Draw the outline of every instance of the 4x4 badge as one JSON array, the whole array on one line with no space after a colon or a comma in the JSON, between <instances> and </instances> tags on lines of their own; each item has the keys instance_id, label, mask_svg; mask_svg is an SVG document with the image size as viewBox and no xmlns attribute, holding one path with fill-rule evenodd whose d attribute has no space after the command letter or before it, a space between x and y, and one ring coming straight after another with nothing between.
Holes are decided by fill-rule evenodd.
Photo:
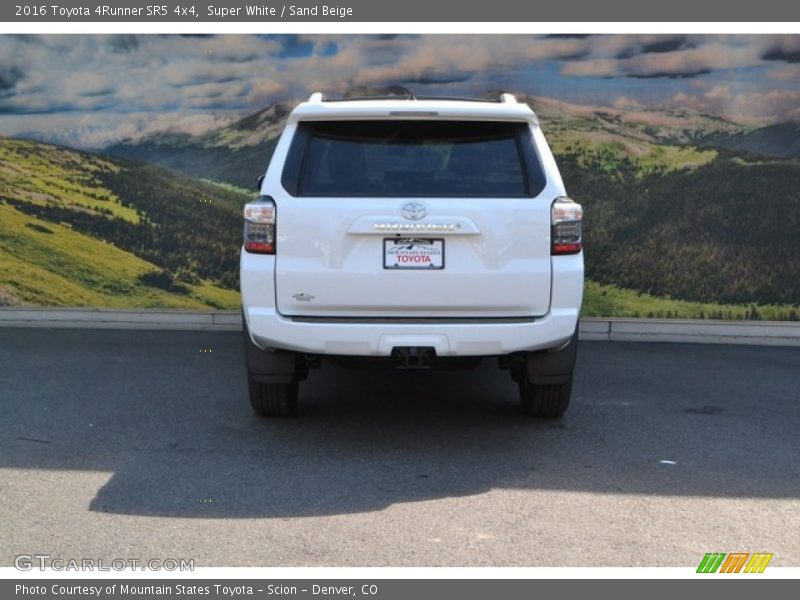
<instances>
[{"instance_id":1,"label":"4x4 badge","mask_svg":"<svg viewBox=\"0 0 800 600\"><path fill-rule=\"evenodd\" d=\"M403 217L410 220L419 220L423 218L427 215L427 208L421 204L416 202L413 202L402 205L400 212Z\"/></svg>"}]
</instances>

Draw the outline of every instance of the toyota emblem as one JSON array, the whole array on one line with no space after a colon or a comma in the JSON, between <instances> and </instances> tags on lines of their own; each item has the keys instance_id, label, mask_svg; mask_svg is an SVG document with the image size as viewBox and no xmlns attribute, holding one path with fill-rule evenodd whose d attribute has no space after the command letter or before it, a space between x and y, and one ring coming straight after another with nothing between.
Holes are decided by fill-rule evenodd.
<instances>
[{"instance_id":1,"label":"toyota emblem","mask_svg":"<svg viewBox=\"0 0 800 600\"><path fill-rule=\"evenodd\" d=\"M400 212L404 218L415 221L424 218L427 214L427 208L422 204L415 202L411 202L402 206Z\"/></svg>"}]
</instances>

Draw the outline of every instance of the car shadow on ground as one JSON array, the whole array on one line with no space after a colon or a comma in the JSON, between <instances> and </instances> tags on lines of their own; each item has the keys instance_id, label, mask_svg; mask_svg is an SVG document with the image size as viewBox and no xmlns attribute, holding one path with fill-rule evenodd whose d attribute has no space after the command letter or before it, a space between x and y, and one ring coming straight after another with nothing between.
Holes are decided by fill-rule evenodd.
<instances>
[{"instance_id":1,"label":"car shadow on ground","mask_svg":"<svg viewBox=\"0 0 800 600\"><path fill-rule=\"evenodd\" d=\"M572 406L564 419L553 421L532 421L519 412L515 384L490 360L474 370L443 372L356 371L326 365L301 386L301 411L298 417L268 420L257 418L248 407L240 335L234 333L0 330L2 437L0 467L111 471L114 475L97 491L89 509L116 514L216 518L318 516L380 510L394 504L484 493L495 488L574 490L598 493L793 498L800 496L800 447L797 434L800 417L797 396L800 361L791 349L677 345L581 343Z\"/></svg>"}]
</instances>

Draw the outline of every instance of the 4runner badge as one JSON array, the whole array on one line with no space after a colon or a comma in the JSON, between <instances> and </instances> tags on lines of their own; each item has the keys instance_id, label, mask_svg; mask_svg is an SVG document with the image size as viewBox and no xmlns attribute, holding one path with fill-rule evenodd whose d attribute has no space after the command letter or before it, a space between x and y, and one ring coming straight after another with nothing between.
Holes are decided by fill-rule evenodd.
<instances>
[{"instance_id":1,"label":"4runner badge","mask_svg":"<svg viewBox=\"0 0 800 600\"><path fill-rule=\"evenodd\" d=\"M402 206L400 212L403 217L410 220L419 220L423 218L427 215L427 210L425 206L416 202L411 202Z\"/></svg>"}]
</instances>

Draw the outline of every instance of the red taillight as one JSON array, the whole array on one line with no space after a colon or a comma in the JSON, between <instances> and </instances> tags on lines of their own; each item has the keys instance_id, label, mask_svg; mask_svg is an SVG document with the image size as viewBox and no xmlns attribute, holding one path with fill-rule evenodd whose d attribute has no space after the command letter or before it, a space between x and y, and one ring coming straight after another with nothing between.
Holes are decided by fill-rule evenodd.
<instances>
[{"instance_id":1,"label":"red taillight","mask_svg":"<svg viewBox=\"0 0 800 600\"><path fill-rule=\"evenodd\" d=\"M582 207L567 197L559 197L552 203L551 214L552 255L576 254L582 250Z\"/></svg>"},{"instance_id":2,"label":"red taillight","mask_svg":"<svg viewBox=\"0 0 800 600\"><path fill-rule=\"evenodd\" d=\"M273 243L269 243L255 242L249 241L244 244L246 250L253 253L274 254L275 250Z\"/></svg>"},{"instance_id":3,"label":"red taillight","mask_svg":"<svg viewBox=\"0 0 800 600\"><path fill-rule=\"evenodd\" d=\"M260 196L256 201L246 204L244 208L244 249L250 253L275 254L275 241L276 207L273 199L268 196Z\"/></svg>"}]
</instances>

